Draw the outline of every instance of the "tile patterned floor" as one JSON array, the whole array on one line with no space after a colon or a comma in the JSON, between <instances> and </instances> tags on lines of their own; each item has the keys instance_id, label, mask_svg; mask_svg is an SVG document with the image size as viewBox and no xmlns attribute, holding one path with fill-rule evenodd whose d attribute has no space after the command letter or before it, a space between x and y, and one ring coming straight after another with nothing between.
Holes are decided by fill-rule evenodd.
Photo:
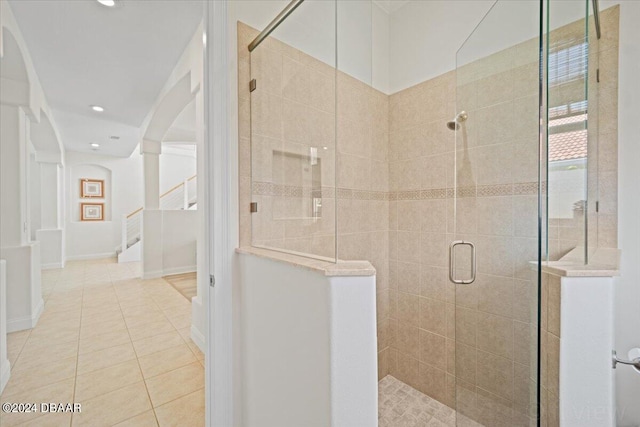
<instances>
[{"instance_id":1,"label":"tile patterned floor","mask_svg":"<svg viewBox=\"0 0 640 427\"><path fill-rule=\"evenodd\" d=\"M93 426L204 426L204 356L190 339L191 304L163 279L141 281L138 263L117 264L113 259L101 260L69 262L64 269L42 271L42 280L45 309L35 329L8 334L8 349L12 370L11 380L0 398L1 402L74 402L82 404L82 412L78 414L0 414L0 426Z\"/></svg>"},{"instance_id":2,"label":"tile patterned floor","mask_svg":"<svg viewBox=\"0 0 640 427\"><path fill-rule=\"evenodd\" d=\"M482 427L481 425L460 414L456 414L455 410L424 394L391 376L387 374L379 383L378 392L379 398L378 403L379 427L454 427L458 426L473 427Z\"/></svg>"}]
</instances>

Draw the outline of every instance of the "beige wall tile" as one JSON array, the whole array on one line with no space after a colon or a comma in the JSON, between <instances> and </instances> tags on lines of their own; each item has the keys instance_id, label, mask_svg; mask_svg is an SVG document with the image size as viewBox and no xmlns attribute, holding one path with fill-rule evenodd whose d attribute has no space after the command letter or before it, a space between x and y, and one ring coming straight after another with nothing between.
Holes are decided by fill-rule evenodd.
<instances>
[{"instance_id":1,"label":"beige wall tile","mask_svg":"<svg viewBox=\"0 0 640 427\"><path fill-rule=\"evenodd\" d=\"M446 372L442 370L427 364L420 363L419 368L418 390L441 402L447 401L447 393Z\"/></svg>"},{"instance_id":2,"label":"beige wall tile","mask_svg":"<svg viewBox=\"0 0 640 427\"><path fill-rule=\"evenodd\" d=\"M420 328L445 337L446 331L445 306L445 302L422 297L418 299L420 303L419 312L420 312L419 321ZM403 316L401 312L399 316Z\"/></svg>"},{"instance_id":3,"label":"beige wall tile","mask_svg":"<svg viewBox=\"0 0 640 427\"><path fill-rule=\"evenodd\" d=\"M420 276L420 296L438 300L453 302L450 291L455 286L449 282L448 273L448 269L441 267L434 267L423 265L421 265Z\"/></svg>"},{"instance_id":4,"label":"beige wall tile","mask_svg":"<svg viewBox=\"0 0 640 427\"><path fill-rule=\"evenodd\" d=\"M397 304L398 304L396 315L398 320L403 323L416 327L420 326L421 328L426 329L420 320L418 314L421 313L423 303L420 301L423 299L416 295L409 294L402 292L398 292L397 296L398 300ZM442 310L442 321L444 318L444 310ZM433 318L437 317L434 313Z\"/></svg>"},{"instance_id":5,"label":"beige wall tile","mask_svg":"<svg viewBox=\"0 0 640 427\"><path fill-rule=\"evenodd\" d=\"M425 363L444 371L447 369L447 347L445 337L428 332L424 330L420 330L419 355L419 360L423 363Z\"/></svg>"},{"instance_id":6,"label":"beige wall tile","mask_svg":"<svg viewBox=\"0 0 640 427\"><path fill-rule=\"evenodd\" d=\"M478 310L484 312L507 317L511 317L515 300L514 293L514 280L511 278L498 276L484 275L478 275L477 282Z\"/></svg>"},{"instance_id":7,"label":"beige wall tile","mask_svg":"<svg viewBox=\"0 0 640 427\"><path fill-rule=\"evenodd\" d=\"M477 335L478 349L487 352L501 356L508 359L513 359L514 343L513 321L509 318L478 312Z\"/></svg>"},{"instance_id":8,"label":"beige wall tile","mask_svg":"<svg viewBox=\"0 0 640 427\"><path fill-rule=\"evenodd\" d=\"M478 326L478 316L482 314L473 309L467 309L459 306L455 308L455 336L456 342L461 343L475 347L477 346Z\"/></svg>"},{"instance_id":9,"label":"beige wall tile","mask_svg":"<svg viewBox=\"0 0 640 427\"><path fill-rule=\"evenodd\" d=\"M419 389L420 385L419 376L419 361L416 359L402 353L399 350L396 354L396 362L395 373L392 370L390 374L412 387Z\"/></svg>"},{"instance_id":10,"label":"beige wall tile","mask_svg":"<svg viewBox=\"0 0 640 427\"><path fill-rule=\"evenodd\" d=\"M506 399L511 399L513 394L514 370L513 361L484 351L478 350L477 355L477 385L482 388L490 392Z\"/></svg>"},{"instance_id":11,"label":"beige wall tile","mask_svg":"<svg viewBox=\"0 0 640 427\"><path fill-rule=\"evenodd\" d=\"M389 349L385 349L378 353L378 382L383 378L389 374L389 360L388 362Z\"/></svg>"},{"instance_id":12,"label":"beige wall tile","mask_svg":"<svg viewBox=\"0 0 640 427\"><path fill-rule=\"evenodd\" d=\"M547 367L548 371L547 386L550 392L551 393L557 396L559 395L559 383L560 343L560 339L551 333L547 333Z\"/></svg>"},{"instance_id":13,"label":"beige wall tile","mask_svg":"<svg viewBox=\"0 0 640 427\"><path fill-rule=\"evenodd\" d=\"M548 286L548 298L547 321L548 331L558 337L560 337L560 315L561 281L559 276L549 275Z\"/></svg>"},{"instance_id":14,"label":"beige wall tile","mask_svg":"<svg viewBox=\"0 0 640 427\"><path fill-rule=\"evenodd\" d=\"M398 262L398 288L400 292L406 293L418 296L421 294L420 279L420 265L414 263Z\"/></svg>"},{"instance_id":15,"label":"beige wall tile","mask_svg":"<svg viewBox=\"0 0 640 427\"><path fill-rule=\"evenodd\" d=\"M420 346L420 330L416 327L399 321L396 331L396 349L401 353L414 359L419 359L421 347Z\"/></svg>"},{"instance_id":16,"label":"beige wall tile","mask_svg":"<svg viewBox=\"0 0 640 427\"><path fill-rule=\"evenodd\" d=\"M455 347L455 367L456 377L460 380L475 385L477 378L477 349L473 346L468 346L459 342L456 342Z\"/></svg>"}]
</instances>

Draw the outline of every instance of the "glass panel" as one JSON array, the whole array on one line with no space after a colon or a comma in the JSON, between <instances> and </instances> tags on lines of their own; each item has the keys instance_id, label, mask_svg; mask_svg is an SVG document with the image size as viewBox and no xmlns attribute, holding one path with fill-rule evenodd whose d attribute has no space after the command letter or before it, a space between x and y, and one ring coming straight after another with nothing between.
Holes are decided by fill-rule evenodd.
<instances>
[{"instance_id":1,"label":"glass panel","mask_svg":"<svg viewBox=\"0 0 640 427\"><path fill-rule=\"evenodd\" d=\"M599 164L600 160L599 151L600 132L599 119L600 98L599 91L599 67L600 45L595 27L595 23L591 1L587 1L588 15L588 61L587 98L590 105L589 114L587 125L588 131L587 156L588 160L587 177L587 214L586 218L587 238L587 255L586 264L599 246L598 236L599 232L598 212L599 208Z\"/></svg>"},{"instance_id":2,"label":"glass panel","mask_svg":"<svg viewBox=\"0 0 640 427\"><path fill-rule=\"evenodd\" d=\"M253 202L257 202L257 212L252 214L252 245L332 260L336 259L335 222L335 142L336 14L334 2L307 0L301 5L266 39L251 54L251 78L256 80L256 87L251 93L251 134L252 188Z\"/></svg>"},{"instance_id":3,"label":"glass panel","mask_svg":"<svg viewBox=\"0 0 640 427\"><path fill-rule=\"evenodd\" d=\"M548 200L548 256L550 260L557 260L574 250L573 256L586 262L587 250L588 186L587 168L589 159L588 124L591 113L588 100L589 52L588 23L586 19L589 1L561 0L548 3L546 60L547 76L547 94Z\"/></svg>"},{"instance_id":4,"label":"glass panel","mask_svg":"<svg viewBox=\"0 0 640 427\"><path fill-rule=\"evenodd\" d=\"M454 219L452 240L474 243L475 255L470 245L463 244L453 247L454 268L450 272L454 280L475 280L469 284L455 283L455 372L457 425L536 425L538 416L538 332L539 286L538 271L540 236L538 225L539 186L540 36L540 3L498 1L457 52L456 87L456 116L447 126L455 131L456 143L453 209ZM471 271L474 257L476 262L475 272Z\"/></svg>"}]
</instances>

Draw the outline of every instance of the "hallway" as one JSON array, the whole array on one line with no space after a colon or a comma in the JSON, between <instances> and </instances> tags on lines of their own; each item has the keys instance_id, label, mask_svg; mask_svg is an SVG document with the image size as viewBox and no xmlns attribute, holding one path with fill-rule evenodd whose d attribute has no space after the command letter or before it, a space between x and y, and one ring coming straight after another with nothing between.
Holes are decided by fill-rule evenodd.
<instances>
[{"instance_id":1,"label":"hallway","mask_svg":"<svg viewBox=\"0 0 640 427\"><path fill-rule=\"evenodd\" d=\"M44 414L40 412L28 414L0 413L0 425L6 427L18 425L43 426L204 426L204 356L190 338L191 303L163 279L140 280L139 263L117 264L114 259L98 260L68 262L64 269L42 271L42 281L45 309L36 328L8 334L8 350L12 368L11 378L1 398L2 402L22 403L31 402L81 403L81 413Z\"/></svg>"}]
</instances>

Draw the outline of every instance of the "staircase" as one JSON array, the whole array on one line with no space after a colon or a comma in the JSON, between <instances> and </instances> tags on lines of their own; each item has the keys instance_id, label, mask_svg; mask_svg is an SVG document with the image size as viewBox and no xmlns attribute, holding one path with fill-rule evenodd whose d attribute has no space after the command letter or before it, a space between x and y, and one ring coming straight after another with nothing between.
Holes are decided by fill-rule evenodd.
<instances>
[{"instance_id":1,"label":"staircase","mask_svg":"<svg viewBox=\"0 0 640 427\"><path fill-rule=\"evenodd\" d=\"M141 257L141 220L143 208L141 207L126 215L122 216L122 234L121 245L116 248L118 263L140 261ZM160 196L160 210L193 210L197 209L197 175L194 175L181 183L171 188Z\"/></svg>"}]
</instances>

